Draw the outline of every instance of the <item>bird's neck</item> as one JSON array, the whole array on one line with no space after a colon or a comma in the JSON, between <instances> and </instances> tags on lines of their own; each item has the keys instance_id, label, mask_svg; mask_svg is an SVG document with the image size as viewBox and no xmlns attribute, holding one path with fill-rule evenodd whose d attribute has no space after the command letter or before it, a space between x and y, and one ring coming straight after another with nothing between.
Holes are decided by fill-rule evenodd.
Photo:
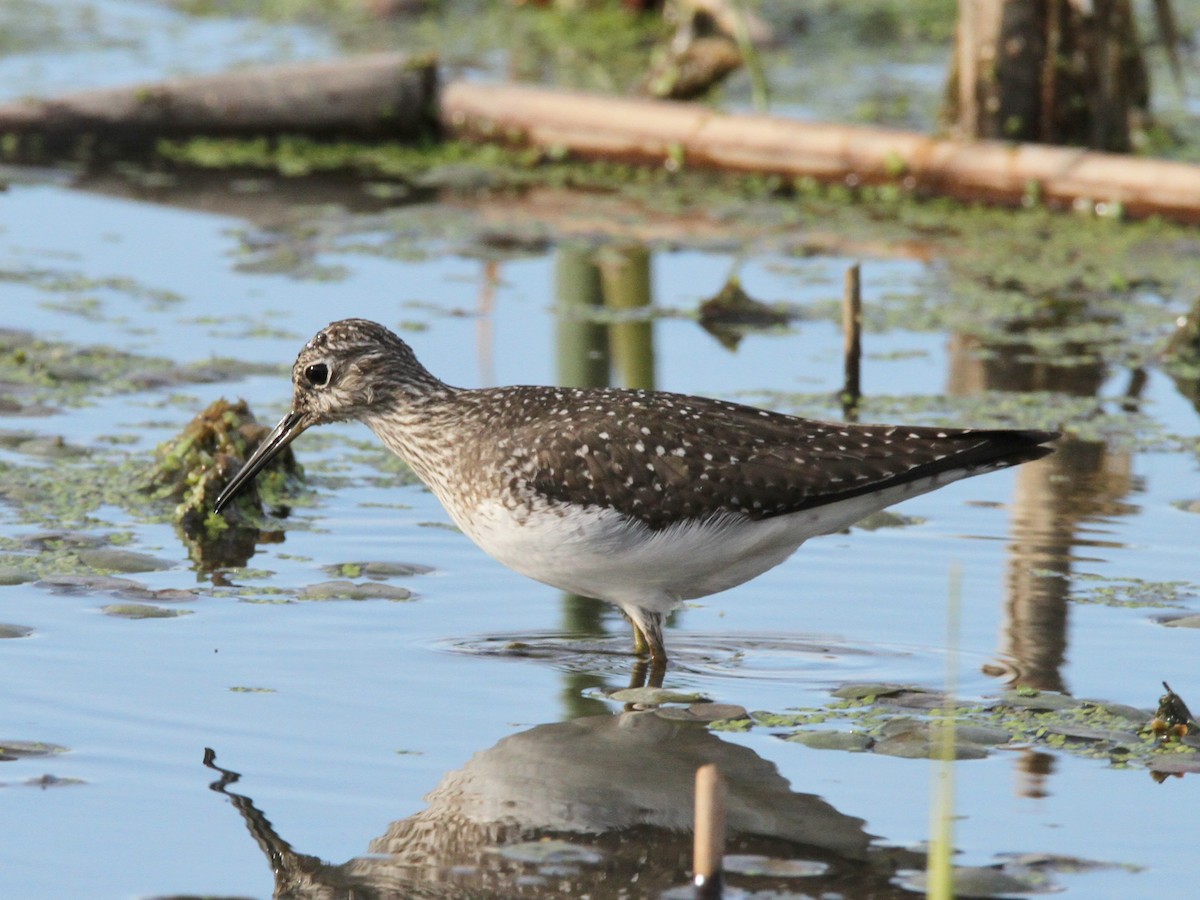
<instances>
[{"instance_id":1,"label":"bird's neck","mask_svg":"<svg viewBox=\"0 0 1200 900\"><path fill-rule=\"evenodd\" d=\"M454 435L459 434L460 400L468 391L437 382L397 389L384 409L366 419L366 423L391 451L408 464L425 483L433 487L451 471L456 441Z\"/></svg>"}]
</instances>

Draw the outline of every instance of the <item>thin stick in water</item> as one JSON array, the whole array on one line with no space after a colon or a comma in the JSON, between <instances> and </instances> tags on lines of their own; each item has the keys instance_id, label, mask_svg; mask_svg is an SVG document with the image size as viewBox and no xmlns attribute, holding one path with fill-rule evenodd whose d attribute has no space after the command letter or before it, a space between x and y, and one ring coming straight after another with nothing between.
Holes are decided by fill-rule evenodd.
<instances>
[{"instance_id":1,"label":"thin stick in water","mask_svg":"<svg viewBox=\"0 0 1200 900\"><path fill-rule=\"evenodd\" d=\"M707 764L698 769L696 775L695 822L694 833L694 869L693 882L698 900L715 900L722 895L722 871L725 836L725 785L715 764Z\"/></svg>"},{"instance_id":2,"label":"thin stick in water","mask_svg":"<svg viewBox=\"0 0 1200 900\"><path fill-rule=\"evenodd\" d=\"M937 761L937 778L931 812L931 828L927 864L927 900L954 900L954 802L955 715L957 680L957 655L960 643L962 592L962 572L960 564L951 567L947 619L947 663L945 701L934 730L934 757Z\"/></svg>"},{"instance_id":3,"label":"thin stick in water","mask_svg":"<svg viewBox=\"0 0 1200 900\"><path fill-rule=\"evenodd\" d=\"M844 383L842 393L843 414L847 421L856 421L858 408L861 398L861 341L862 319L860 264L856 263L846 270L843 307L844 359Z\"/></svg>"}]
</instances>

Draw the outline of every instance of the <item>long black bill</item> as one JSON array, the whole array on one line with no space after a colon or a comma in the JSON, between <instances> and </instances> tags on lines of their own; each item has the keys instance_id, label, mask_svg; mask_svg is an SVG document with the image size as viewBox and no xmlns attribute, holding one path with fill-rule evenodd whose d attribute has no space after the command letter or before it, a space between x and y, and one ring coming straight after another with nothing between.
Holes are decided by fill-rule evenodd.
<instances>
[{"instance_id":1,"label":"long black bill","mask_svg":"<svg viewBox=\"0 0 1200 900\"><path fill-rule=\"evenodd\" d=\"M306 430L308 426L302 413L292 412L285 416L263 440L254 452L216 499L214 510L219 513L275 456Z\"/></svg>"}]
</instances>

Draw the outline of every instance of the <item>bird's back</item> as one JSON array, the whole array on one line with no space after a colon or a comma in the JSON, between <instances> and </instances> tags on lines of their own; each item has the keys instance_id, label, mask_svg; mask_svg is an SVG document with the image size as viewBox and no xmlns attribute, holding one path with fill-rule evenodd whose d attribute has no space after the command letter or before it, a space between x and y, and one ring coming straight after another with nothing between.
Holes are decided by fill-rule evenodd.
<instances>
[{"instance_id":1,"label":"bird's back","mask_svg":"<svg viewBox=\"0 0 1200 900\"><path fill-rule=\"evenodd\" d=\"M609 508L656 531L683 521L730 515L756 520L789 514L953 472L956 478L1034 459L1050 451L1040 445L1056 436L1042 431L945 429L925 427L832 423L795 417L734 403L667 392L518 386L461 392L459 409L475 408L476 436L459 473L491 470L522 504L559 503Z\"/></svg>"}]
</instances>

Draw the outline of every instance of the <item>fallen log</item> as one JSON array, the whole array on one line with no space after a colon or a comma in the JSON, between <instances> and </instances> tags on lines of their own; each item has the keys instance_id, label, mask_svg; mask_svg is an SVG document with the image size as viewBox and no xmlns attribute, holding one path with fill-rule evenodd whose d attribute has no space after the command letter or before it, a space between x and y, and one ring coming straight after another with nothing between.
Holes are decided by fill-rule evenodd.
<instances>
[{"instance_id":1,"label":"fallen log","mask_svg":"<svg viewBox=\"0 0 1200 900\"><path fill-rule=\"evenodd\" d=\"M437 74L435 60L388 53L321 62L234 70L218 74L179 78L158 83L83 91L51 99L30 99L0 104L0 135L9 136L7 149L55 155L75 152L79 147L99 145L119 150L151 146L159 139L199 135L260 137L281 134L301 134L322 138L410 140L436 132Z\"/></svg>"},{"instance_id":2,"label":"fallen log","mask_svg":"<svg viewBox=\"0 0 1200 900\"><path fill-rule=\"evenodd\" d=\"M785 176L851 185L896 184L911 192L1016 205L1033 202L1135 216L1160 214L1178 221L1200 223L1200 166L1055 146L994 141L959 142L904 131L717 112L707 107L679 102L611 97L535 87L454 82L439 91L436 66L432 59L380 54L325 62L241 70L130 87L84 91L49 100L24 100L0 104L0 145L10 158L71 155L97 146L110 153L151 148L158 139L198 136L257 137L290 134L322 139L413 140L442 133L461 138L538 146L583 158Z\"/></svg>"},{"instance_id":3,"label":"fallen log","mask_svg":"<svg viewBox=\"0 0 1200 900\"><path fill-rule=\"evenodd\" d=\"M897 184L913 192L1016 205L1031 201L1140 217L1157 214L1185 222L1200 222L1200 167L1189 164L1053 146L992 141L959 142L891 129L797 121L760 115L720 113L704 106L666 101L618 98L524 86L489 85L458 81L443 87L440 102L441 123L446 133L464 139L500 141L544 148L582 158L772 174L852 185Z\"/></svg>"}]
</instances>

